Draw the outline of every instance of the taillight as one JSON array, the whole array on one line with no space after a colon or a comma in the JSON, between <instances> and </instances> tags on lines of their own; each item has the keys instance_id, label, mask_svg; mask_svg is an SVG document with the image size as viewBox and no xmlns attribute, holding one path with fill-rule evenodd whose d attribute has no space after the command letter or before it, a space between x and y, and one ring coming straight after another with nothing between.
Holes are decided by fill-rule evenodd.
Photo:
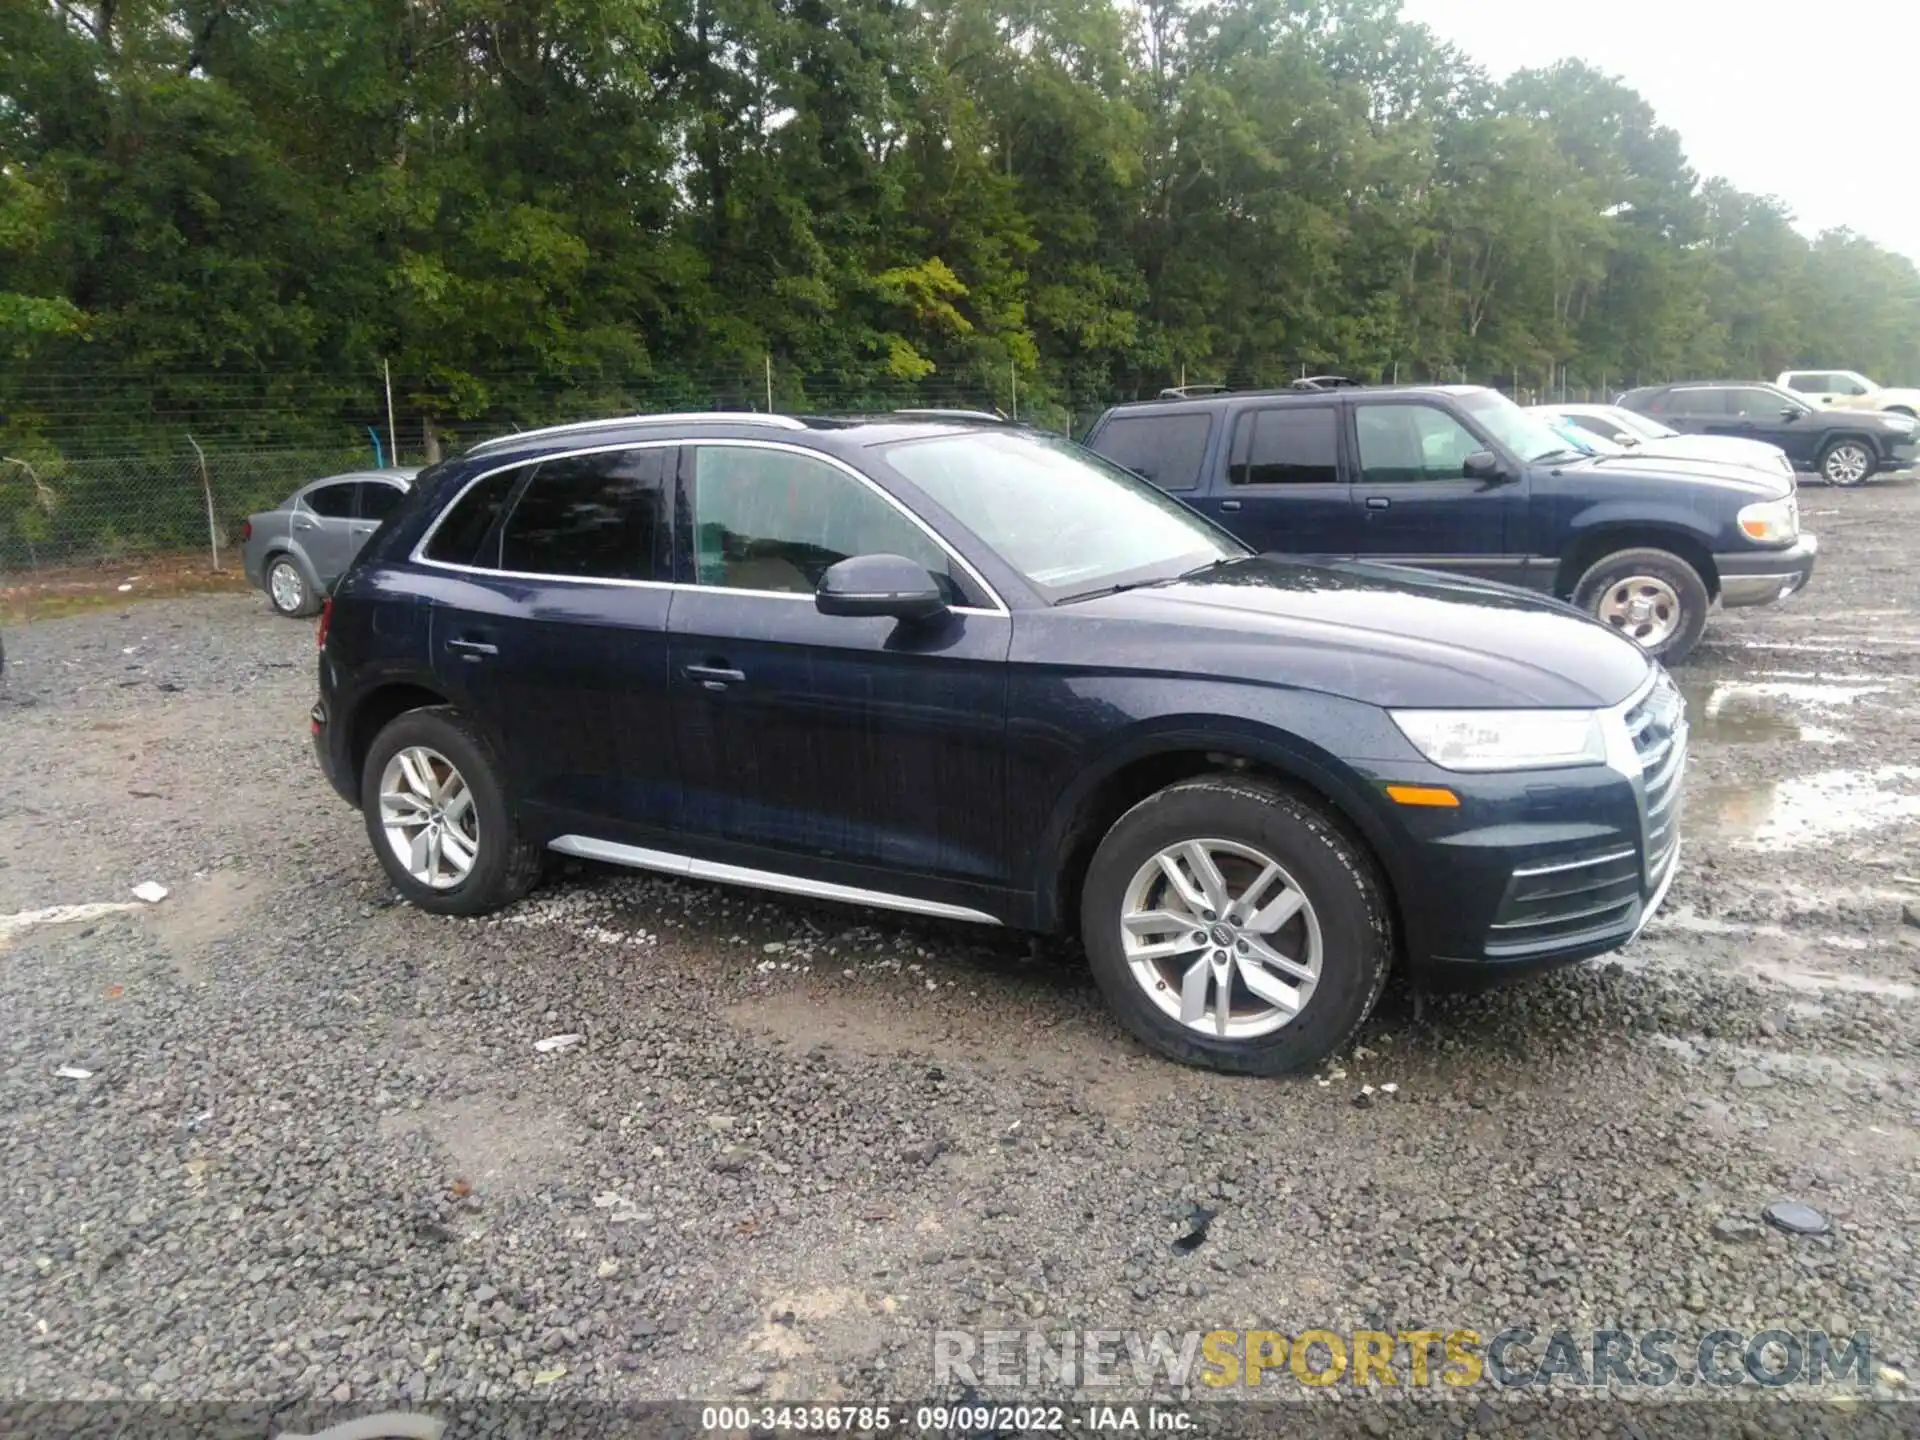
<instances>
[{"instance_id":1,"label":"taillight","mask_svg":"<svg viewBox=\"0 0 1920 1440\"><path fill-rule=\"evenodd\" d=\"M327 639L330 626L333 603L332 597L329 596L323 603L318 626L317 639L317 648L324 649Z\"/></svg>"},{"instance_id":2,"label":"taillight","mask_svg":"<svg viewBox=\"0 0 1920 1440\"><path fill-rule=\"evenodd\" d=\"M244 520L241 529L240 538L243 543L251 540L252 536L252 528L250 520Z\"/></svg>"}]
</instances>

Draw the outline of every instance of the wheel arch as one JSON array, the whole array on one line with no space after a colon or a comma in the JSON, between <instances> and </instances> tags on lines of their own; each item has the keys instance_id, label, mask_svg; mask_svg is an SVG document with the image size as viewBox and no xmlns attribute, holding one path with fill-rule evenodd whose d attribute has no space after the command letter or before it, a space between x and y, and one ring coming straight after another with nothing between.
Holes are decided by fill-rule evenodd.
<instances>
[{"instance_id":1,"label":"wheel arch","mask_svg":"<svg viewBox=\"0 0 1920 1440\"><path fill-rule=\"evenodd\" d=\"M357 786L373 741L386 726L401 715L415 710L451 704L450 700L444 693L416 681L391 681L372 689L356 701L347 719L346 747L352 775Z\"/></svg>"},{"instance_id":2,"label":"wheel arch","mask_svg":"<svg viewBox=\"0 0 1920 1440\"><path fill-rule=\"evenodd\" d=\"M1183 730L1158 733L1111 753L1081 776L1057 807L1039 854L1046 859L1034 897L1037 929L1068 932L1077 928L1080 894L1095 850L1116 821L1141 800L1173 784L1211 774L1238 774L1272 783L1323 811L1372 860L1386 892L1402 945L1417 944L1417 917L1408 914L1400 899L1405 890L1391 837L1370 803L1368 787L1336 761L1301 742L1289 744L1272 737L1241 733Z\"/></svg>"},{"instance_id":3,"label":"wheel arch","mask_svg":"<svg viewBox=\"0 0 1920 1440\"><path fill-rule=\"evenodd\" d=\"M1681 527L1657 522L1623 521L1604 523L1582 532L1562 555L1554 582L1554 594L1560 599L1571 599L1581 577L1602 558L1617 551L1641 548L1653 548L1669 551L1688 563L1700 575L1711 600L1718 597L1721 582L1711 549L1700 537Z\"/></svg>"}]
</instances>

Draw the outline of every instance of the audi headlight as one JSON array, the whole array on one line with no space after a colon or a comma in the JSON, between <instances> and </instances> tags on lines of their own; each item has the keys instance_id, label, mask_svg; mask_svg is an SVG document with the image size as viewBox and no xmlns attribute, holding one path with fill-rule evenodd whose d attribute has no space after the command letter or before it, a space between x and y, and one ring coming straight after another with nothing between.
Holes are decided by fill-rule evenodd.
<instances>
[{"instance_id":1,"label":"audi headlight","mask_svg":"<svg viewBox=\"0 0 1920 1440\"><path fill-rule=\"evenodd\" d=\"M1607 748L1598 712L1561 710L1393 710L1390 717L1413 746L1432 763L1445 769L1467 772L1504 771L1604 763Z\"/></svg>"},{"instance_id":2,"label":"audi headlight","mask_svg":"<svg viewBox=\"0 0 1920 1440\"><path fill-rule=\"evenodd\" d=\"M1737 515L1740 528L1750 539L1767 544L1788 544L1798 538L1798 521L1797 504L1791 496L1785 499L1756 503L1742 508Z\"/></svg>"}]
</instances>

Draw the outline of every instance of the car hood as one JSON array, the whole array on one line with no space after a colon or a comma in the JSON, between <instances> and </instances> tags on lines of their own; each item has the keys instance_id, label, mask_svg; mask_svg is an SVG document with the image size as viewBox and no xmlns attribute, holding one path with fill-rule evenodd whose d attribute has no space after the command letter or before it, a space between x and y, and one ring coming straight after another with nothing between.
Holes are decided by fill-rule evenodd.
<instances>
[{"instance_id":1,"label":"car hood","mask_svg":"<svg viewBox=\"0 0 1920 1440\"><path fill-rule=\"evenodd\" d=\"M1130 622L1126 647L1182 674L1260 681L1319 691L1381 706L1444 708L1590 708L1619 704L1644 682L1651 664L1635 644L1567 606L1522 590L1395 567L1360 563L1317 564L1259 555L1180 579L1069 605L1086 618Z\"/></svg>"},{"instance_id":2,"label":"car hood","mask_svg":"<svg viewBox=\"0 0 1920 1440\"><path fill-rule=\"evenodd\" d=\"M1647 447L1618 455L1599 456L1577 467L1563 467L1567 472L1588 476L1668 479L1685 483L1702 483L1760 498L1782 498L1793 492L1793 482L1787 474L1770 468L1757 468L1758 461L1744 461L1697 450L1682 454L1657 449L1669 441L1648 441Z\"/></svg>"}]
</instances>

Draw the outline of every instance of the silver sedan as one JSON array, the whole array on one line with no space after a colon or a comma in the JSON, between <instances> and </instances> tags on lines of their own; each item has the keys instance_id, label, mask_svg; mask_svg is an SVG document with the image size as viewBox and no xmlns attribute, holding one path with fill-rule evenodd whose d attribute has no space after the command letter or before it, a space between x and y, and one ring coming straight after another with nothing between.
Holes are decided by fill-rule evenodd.
<instances>
[{"instance_id":1,"label":"silver sedan","mask_svg":"<svg viewBox=\"0 0 1920 1440\"><path fill-rule=\"evenodd\" d=\"M287 617L317 614L324 598L366 541L403 498L418 469L389 468L329 476L304 485L273 510L248 516L242 531L242 558L249 583L264 591L274 609Z\"/></svg>"}]
</instances>

